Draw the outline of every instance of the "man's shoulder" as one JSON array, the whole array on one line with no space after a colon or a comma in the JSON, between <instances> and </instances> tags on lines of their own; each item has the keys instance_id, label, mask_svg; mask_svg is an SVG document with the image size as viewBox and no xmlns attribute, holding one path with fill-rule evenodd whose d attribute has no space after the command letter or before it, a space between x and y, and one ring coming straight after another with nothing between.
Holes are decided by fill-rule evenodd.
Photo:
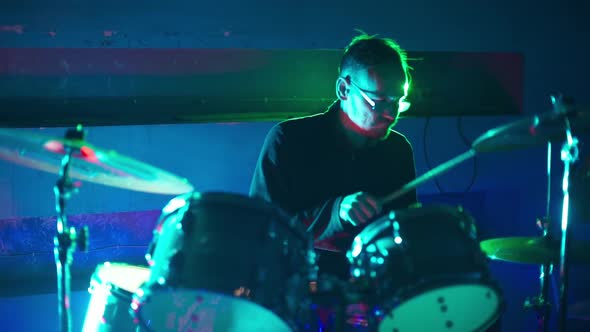
<instances>
[{"instance_id":1,"label":"man's shoulder","mask_svg":"<svg viewBox=\"0 0 590 332\"><path fill-rule=\"evenodd\" d=\"M317 133L321 129L322 125L321 114L316 114L308 116L284 120L277 123L271 127L266 136L266 143L268 146L285 145L294 146L305 145L306 140L312 139L313 133Z\"/></svg>"},{"instance_id":2,"label":"man's shoulder","mask_svg":"<svg viewBox=\"0 0 590 332\"><path fill-rule=\"evenodd\" d=\"M326 126L333 120L333 117L338 111L339 104L337 99L324 110L316 113L304 116L283 120L275 125L274 130L282 135L297 136L310 137L312 134L317 133L317 130L324 130Z\"/></svg>"},{"instance_id":3,"label":"man's shoulder","mask_svg":"<svg viewBox=\"0 0 590 332\"><path fill-rule=\"evenodd\" d=\"M307 136L314 131L310 131L322 126L324 116L324 112L316 114L295 118L284 120L280 122L275 125L275 129L284 135L302 135Z\"/></svg>"},{"instance_id":4,"label":"man's shoulder","mask_svg":"<svg viewBox=\"0 0 590 332\"><path fill-rule=\"evenodd\" d=\"M392 129L391 128L388 136L386 140L392 144L403 146L410 146L411 148L411 143L409 139L403 134L402 133Z\"/></svg>"}]
</instances>

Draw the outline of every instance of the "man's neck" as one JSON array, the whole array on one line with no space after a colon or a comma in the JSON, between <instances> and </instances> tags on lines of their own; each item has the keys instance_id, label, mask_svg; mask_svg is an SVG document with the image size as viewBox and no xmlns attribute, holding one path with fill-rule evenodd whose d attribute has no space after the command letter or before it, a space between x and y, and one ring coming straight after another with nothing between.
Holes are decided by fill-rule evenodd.
<instances>
[{"instance_id":1,"label":"man's neck","mask_svg":"<svg viewBox=\"0 0 590 332\"><path fill-rule=\"evenodd\" d=\"M351 121L347 114L341 109L339 109L339 121L340 127L345 134L347 141L348 145L353 149L361 149L367 147L372 146L378 143L380 139L378 138L373 138L363 134L362 129L358 127L355 123Z\"/></svg>"}]
</instances>

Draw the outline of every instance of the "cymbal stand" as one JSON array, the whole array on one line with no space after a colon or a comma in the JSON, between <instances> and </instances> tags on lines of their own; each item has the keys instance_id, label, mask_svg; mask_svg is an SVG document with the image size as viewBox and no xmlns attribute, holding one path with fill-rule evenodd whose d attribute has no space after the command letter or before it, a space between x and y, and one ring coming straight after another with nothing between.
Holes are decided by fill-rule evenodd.
<instances>
[{"instance_id":1,"label":"cymbal stand","mask_svg":"<svg viewBox=\"0 0 590 332\"><path fill-rule=\"evenodd\" d=\"M564 164L564 169L562 185L563 194L563 198L561 222L560 264L559 273L560 271L560 293L559 316L559 331L566 332L567 314L567 305L569 274L568 259L569 244L568 239L569 231L568 227L569 207L569 183L570 167L578 158L578 139L572 135L569 119L565 117L565 125L566 141L563 145L561 151L561 158Z\"/></svg>"},{"instance_id":2,"label":"cymbal stand","mask_svg":"<svg viewBox=\"0 0 590 332\"><path fill-rule=\"evenodd\" d=\"M534 309L537 315L538 329L539 332L549 332L549 323L551 311L551 303L549 299L549 294L551 277L553 270L553 266L552 262L549 262L541 265L540 270L539 283L540 281L540 295L531 298L527 298L524 305L525 309ZM547 188L546 211L545 217L537 220L536 224L542 232L543 240L548 243L551 241L550 228L550 213L551 191L551 163L552 159L551 154L551 142L548 142L547 149Z\"/></svg>"},{"instance_id":3,"label":"cymbal stand","mask_svg":"<svg viewBox=\"0 0 590 332\"><path fill-rule=\"evenodd\" d=\"M78 235L74 227L68 227L65 209L66 202L77 189L73 184L69 176L69 169L72 156L76 149L64 144L65 153L62 159L59 177L54 187L54 192L56 200L57 224L57 232L54 238L54 254L57 271L58 306L59 322L59 327L61 332L71 332L70 295L70 266L73 260L73 253L78 245L81 250L85 250L87 246L87 228L83 226ZM65 139L83 139L83 133L80 125L75 129L71 129L66 132Z\"/></svg>"}]
</instances>

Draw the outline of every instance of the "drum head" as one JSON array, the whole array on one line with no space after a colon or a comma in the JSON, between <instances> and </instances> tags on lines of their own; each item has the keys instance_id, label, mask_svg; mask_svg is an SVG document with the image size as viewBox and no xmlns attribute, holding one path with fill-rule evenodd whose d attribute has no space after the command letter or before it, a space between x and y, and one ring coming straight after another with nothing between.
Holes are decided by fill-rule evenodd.
<instances>
[{"instance_id":1,"label":"drum head","mask_svg":"<svg viewBox=\"0 0 590 332\"><path fill-rule=\"evenodd\" d=\"M445 331L478 331L488 327L499 317L501 305L501 297L494 288L481 284L461 284L437 288L420 294L405 301L384 316L379 326L378 332L428 331L432 332Z\"/></svg>"},{"instance_id":2,"label":"drum head","mask_svg":"<svg viewBox=\"0 0 590 332\"><path fill-rule=\"evenodd\" d=\"M286 323L271 311L255 303L238 297L223 295L202 290L182 289L176 289L172 291L160 291L150 294L148 302L141 306L139 314L141 324L149 331L212 331L235 332L259 331L278 332L290 332L291 330ZM244 292L245 290L235 290Z\"/></svg>"}]
</instances>

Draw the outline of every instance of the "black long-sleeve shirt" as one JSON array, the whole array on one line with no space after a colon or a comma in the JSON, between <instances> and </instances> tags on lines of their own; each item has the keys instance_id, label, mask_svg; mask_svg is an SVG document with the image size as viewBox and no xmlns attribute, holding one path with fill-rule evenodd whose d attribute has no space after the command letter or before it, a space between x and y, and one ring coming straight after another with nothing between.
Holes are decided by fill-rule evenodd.
<instances>
[{"instance_id":1,"label":"black long-sleeve shirt","mask_svg":"<svg viewBox=\"0 0 590 332\"><path fill-rule=\"evenodd\" d=\"M343 222L339 216L339 205L344 196L360 191L364 191L379 197L398 189L416 177L412 147L403 135L393 130L387 138L370 147L355 150L349 145L339 119L340 106L337 100L326 112L316 115L284 121L274 126L267 135L251 182L250 195L260 197L274 204L303 223L314 236L316 248L344 252L349 249L353 239L362 229ZM405 208L417 202L416 192L412 191L383 207L382 215L394 209Z\"/></svg>"}]
</instances>

